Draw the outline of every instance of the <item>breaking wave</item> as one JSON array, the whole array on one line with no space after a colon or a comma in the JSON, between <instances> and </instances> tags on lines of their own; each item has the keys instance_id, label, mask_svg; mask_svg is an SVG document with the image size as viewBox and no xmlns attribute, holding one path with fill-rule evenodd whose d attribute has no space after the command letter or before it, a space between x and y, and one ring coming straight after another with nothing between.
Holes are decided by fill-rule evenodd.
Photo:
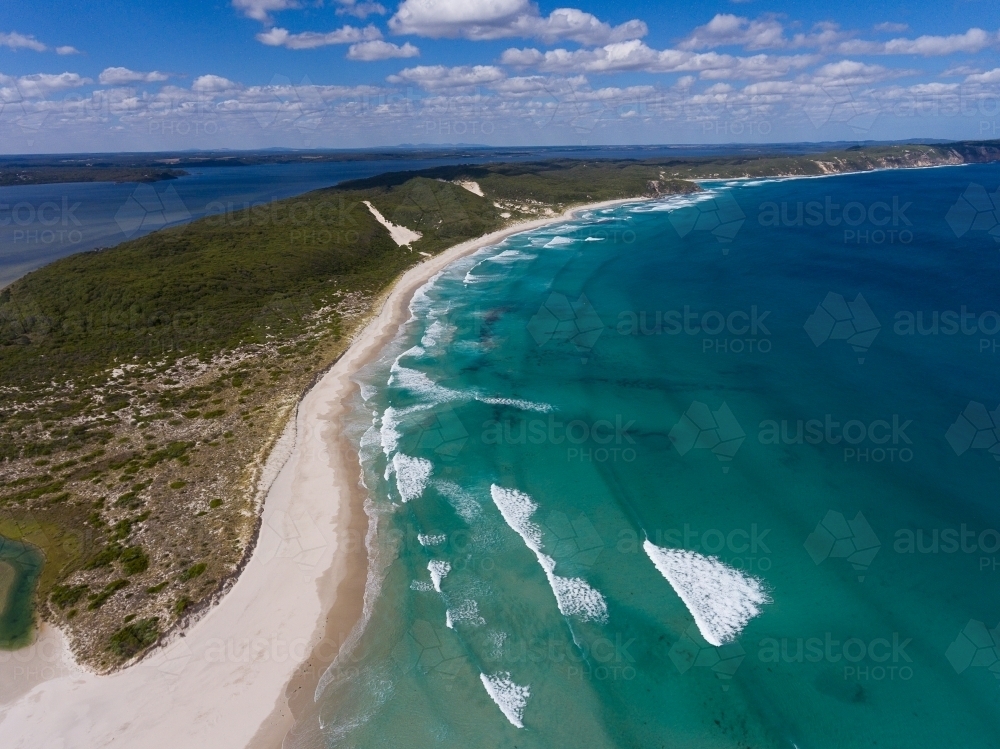
<instances>
[{"instance_id":1,"label":"breaking wave","mask_svg":"<svg viewBox=\"0 0 1000 749\"><path fill-rule=\"evenodd\" d=\"M704 556L693 551L658 547L646 539L643 548L655 566L668 581L685 604L695 621L701 634L707 642L717 647L735 640L749 621L761 613L761 607L771 601L761 581L723 563L715 558Z\"/></svg>"},{"instance_id":2,"label":"breaking wave","mask_svg":"<svg viewBox=\"0 0 1000 749\"><path fill-rule=\"evenodd\" d=\"M506 489L493 484L491 488L491 496L508 525L519 534L526 544L535 554L544 571L555 596L559 610L565 616L576 616L584 620L607 621L607 605L603 595L581 578L566 578L555 574L556 560L544 553L542 547L542 530L530 518L539 507L528 494L512 489Z\"/></svg>"}]
</instances>

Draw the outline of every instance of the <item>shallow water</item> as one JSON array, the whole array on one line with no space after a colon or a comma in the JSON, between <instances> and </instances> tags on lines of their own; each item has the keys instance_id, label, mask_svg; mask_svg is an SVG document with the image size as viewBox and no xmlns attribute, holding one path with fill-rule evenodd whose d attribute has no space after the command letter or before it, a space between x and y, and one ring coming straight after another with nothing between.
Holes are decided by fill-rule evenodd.
<instances>
[{"instance_id":1,"label":"shallow water","mask_svg":"<svg viewBox=\"0 0 1000 749\"><path fill-rule=\"evenodd\" d=\"M416 296L405 332L363 376L355 426L377 533L367 626L356 647L332 667L319 693L320 720L298 729L299 746L737 747L992 746L1000 740L1000 606L993 595L1000 571L1000 511L997 507L1000 413L995 373L1000 352L1000 248L975 183L997 190L1000 167L975 166L796 180L709 184L709 195L619 207L511 238L450 267Z\"/></svg>"},{"instance_id":2,"label":"shallow water","mask_svg":"<svg viewBox=\"0 0 1000 749\"><path fill-rule=\"evenodd\" d=\"M45 559L40 551L32 546L0 536L0 649L15 649L29 643L32 637L34 620L33 601L38 580Z\"/></svg>"}]
</instances>

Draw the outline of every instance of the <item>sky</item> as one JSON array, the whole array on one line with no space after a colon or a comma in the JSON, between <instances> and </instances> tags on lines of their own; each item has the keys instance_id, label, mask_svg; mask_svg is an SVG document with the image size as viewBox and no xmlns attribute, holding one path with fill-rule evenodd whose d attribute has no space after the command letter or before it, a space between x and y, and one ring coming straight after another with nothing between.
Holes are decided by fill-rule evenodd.
<instances>
[{"instance_id":1,"label":"sky","mask_svg":"<svg viewBox=\"0 0 1000 749\"><path fill-rule=\"evenodd\" d=\"M263 0L35 0L31 3L0 3L0 154L269 148L361 148L415 144L477 144L493 146L737 143L1000 138L1000 4L993 0L920 0L868 3L828 1L578 2L570 6L527 0Z\"/></svg>"}]
</instances>

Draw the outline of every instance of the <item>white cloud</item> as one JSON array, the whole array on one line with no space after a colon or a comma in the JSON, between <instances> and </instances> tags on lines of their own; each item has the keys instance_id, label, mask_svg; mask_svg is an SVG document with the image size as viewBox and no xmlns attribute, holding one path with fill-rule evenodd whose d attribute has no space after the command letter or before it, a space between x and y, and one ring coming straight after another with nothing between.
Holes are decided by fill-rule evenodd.
<instances>
[{"instance_id":1,"label":"white cloud","mask_svg":"<svg viewBox=\"0 0 1000 749\"><path fill-rule=\"evenodd\" d=\"M994 68L992 70L980 73L970 75L964 80L968 83L976 83L991 84L1000 83L1000 68Z\"/></svg>"},{"instance_id":2,"label":"white cloud","mask_svg":"<svg viewBox=\"0 0 1000 749\"><path fill-rule=\"evenodd\" d=\"M366 18L370 15L383 15L387 13L386 9L381 3L362 0L360 3L355 0L335 0L340 5L336 12L339 15L350 15L362 19Z\"/></svg>"},{"instance_id":3,"label":"white cloud","mask_svg":"<svg viewBox=\"0 0 1000 749\"><path fill-rule=\"evenodd\" d=\"M723 56L712 65L701 69L701 77L707 79L760 80L784 76L795 70L799 70L817 62L818 57L814 55L796 55L780 56L761 54L748 57L737 57Z\"/></svg>"},{"instance_id":4,"label":"white cloud","mask_svg":"<svg viewBox=\"0 0 1000 749\"><path fill-rule=\"evenodd\" d=\"M528 0L404 0L389 22L390 29L397 34L411 34L435 38L449 38L462 37L474 40L486 40L515 37L536 38L548 43L563 39L585 44L601 44L639 38L649 33L646 24L639 20L631 20L616 27L601 21L592 14L570 8L555 9L548 17L541 16L536 6Z\"/></svg>"},{"instance_id":5,"label":"white cloud","mask_svg":"<svg viewBox=\"0 0 1000 749\"><path fill-rule=\"evenodd\" d=\"M66 45L62 46L58 46L55 50L58 55L69 55L80 54L79 50L72 46Z\"/></svg>"},{"instance_id":6,"label":"white cloud","mask_svg":"<svg viewBox=\"0 0 1000 749\"><path fill-rule=\"evenodd\" d=\"M725 46L739 46L748 50L810 47L846 55L905 55L942 56L960 52L975 53L1000 42L1000 34L993 34L974 27L965 33L946 36L926 35L914 39L896 38L884 42L852 38L852 33L842 31L837 24L826 22L815 24L810 33L799 33L789 38L785 36L783 25L774 17L765 16L754 20L732 14L716 14L708 24L697 28L677 46L685 50L707 49ZM906 30L906 24L884 22L874 26L875 31L895 33Z\"/></svg>"},{"instance_id":7,"label":"white cloud","mask_svg":"<svg viewBox=\"0 0 1000 749\"><path fill-rule=\"evenodd\" d=\"M795 69L801 69L816 61L817 57L809 55L777 56L762 54L750 57L741 57L710 52L702 53L674 49L656 50L637 40L591 49L574 50L558 49L542 52L536 49L508 49L501 55L501 63L517 67L536 67L544 72L561 73L611 73L638 71L653 73L698 72L705 78L761 79L782 76Z\"/></svg>"},{"instance_id":8,"label":"white cloud","mask_svg":"<svg viewBox=\"0 0 1000 749\"><path fill-rule=\"evenodd\" d=\"M103 70L98 79L100 84L105 85L117 86L143 82L144 83L160 82L168 80L169 76L158 71L146 72L133 71L124 67L110 67Z\"/></svg>"},{"instance_id":9,"label":"white cloud","mask_svg":"<svg viewBox=\"0 0 1000 749\"><path fill-rule=\"evenodd\" d=\"M270 13L296 8L300 7L297 0L232 0L233 7L240 11L246 16L264 23L271 23Z\"/></svg>"},{"instance_id":10,"label":"white cloud","mask_svg":"<svg viewBox=\"0 0 1000 749\"><path fill-rule=\"evenodd\" d=\"M498 67L486 65L447 67L442 65L420 66L405 69L386 79L392 84L412 84L429 91L453 89L467 89L496 83L506 78L506 73Z\"/></svg>"},{"instance_id":11,"label":"white cloud","mask_svg":"<svg viewBox=\"0 0 1000 749\"><path fill-rule=\"evenodd\" d=\"M965 65L958 65L956 66L951 66L938 75L941 77L967 76L983 72L981 68L975 66Z\"/></svg>"},{"instance_id":12,"label":"white cloud","mask_svg":"<svg viewBox=\"0 0 1000 749\"><path fill-rule=\"evenodd\" d=\"M396 58L410 58L419 56L419 49L415 46L408 42L401 46L380 40L372 40L351 45L347 54L347 59L359 61L375 61Z\"/></svg>"},{"instance_id":13,"label":"white cloud","mask_svg":"<svg viewBox=\"0 0 1000 749\"><path fill-rule=\"evenodd\" d=\"M195 79L191 87L192 91L201 93L212 94L241 89L241 85L220 76L209 74L203 75Z\"/></svg>"},{"instance_id":14,"label":"white cloud","mask_svg":"<svg viewBox=\"0 0 1000 749\"><path fill-rule=\"evenodd\" d=\"M52 93L72 88L76 88L93 83L91 79L82 77L76 73L65 72L61 74L35 74L18 77L15 84L18 91L24 98L40 98Z\"/></svg>"},{"instance_id":15,"label":"white cloud","mask_svg":"<svg viewBox=\"0 0 1000 749\"><path fill-rule=\"evenodd\" d=\"M978 28L973 28L962 34L955 34L946 36L924 35L914 39L898 38L883 42L876 42L861 40L846 41L840 44L837 51L846 54L897 55L943 56L960 52L967 53L976 53L988 47L996 45L998 41L998 34L990 33Z\"/></svg>"},{"instance_id":16,"label":"white cloud","mask_svg":"<svg viewBox=\"0 0 1000 749\"><path fill-rule=\"evenodd\" d=\"M10 33L0 32L0 46L5 46L13 50L24 49L29 49L39 52L43 52L47 50L47 46L39 41L32 35L24 35L12 30Z\"/></svg>"},{"instance_id":17,"label":"white cloud","mask_svg":"<svg viewBox=\"0 0 1000 749\"><path fill-rule=\"evenodd\" d=\"M539 66L545 63L546 55L539 50L534 48L527 48L521 49L513 48L509 48L502 53L500 61L503 64L515 67L522 68Z\"/></svg>"},{"instance_id":18,"label":"white cloud","mask_svg":"<svg viewBox=\"0 0 1000 749\"><path fill-rule=\"evenodd\" d=\"M382 35L379 29L372 24L363 29L350 26L345 26L334 31L325 33L313 32L304 32L292 35L287 29L276 27L256 35L257 40L268 46L282 46L292 50L312 49L332 45L349 44L380 39Z\"/></svg>"},{"instance_id":19,"label":"white cloud","mask_svg":"<svg viewBox=\"0 0 1000 749\"><path fill-rule=\"evenodd\" d=\"M915 72L888 68L878 65L871 65L847 59L824 65L815 71L811 76L811 81L820 85L851 86L870 84L880 80L909 74Z\"/></svg>"},{"instance_id":20,"label":"white cloud","mask_svg":"<svg viewBox=\"0 0 1000 749\"><path fill-rule=\"evenodd\" d=\"M837 44L851 39L852 34L841 30L838 24L827 21L815 23L808 33L797 33L790 37L785 36L785 27L773 16L764 16L754 20L732 14L718 14L707 24L697 28L677 46L681 49L690 50L707 49L725 46L738 46L750 51L769 49L813 48L828 51Z\"/></svg>"},{"instance_id":21,"label":"white cloud","mask_svg":"<svg viewBox=\"0 0 1000 749\"><path fill-rule=\"evenodd\" d=\"M678 45L682 49L694 50L722 46L741 46L749 50L784 47L787 43L783 35L783 25L773 18L767 18L751 21L747 18L729 14L716 14L709 23L694 30L689 37Z\"/></svg>"}]
</instances>

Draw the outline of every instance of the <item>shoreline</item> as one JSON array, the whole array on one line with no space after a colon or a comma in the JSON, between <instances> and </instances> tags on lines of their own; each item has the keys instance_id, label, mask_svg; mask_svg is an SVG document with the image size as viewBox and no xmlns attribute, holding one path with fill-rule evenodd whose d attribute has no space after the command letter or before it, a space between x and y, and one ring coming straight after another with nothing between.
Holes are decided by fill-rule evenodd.
<instances>
[{"instance_id":1,"label":"shoreline","mask_svg":"<svg viewBox=\"0 0 1000 749\"><path fill-rule=\"evenodd\" d=\"M368 530L357 454L340 427L356 385L351 378L393 340L409 317L409 303L416 291L452 262L516 234L571 219L575 213L652 199L639 197L573 206L561 214L519 223L455 245L407 270L387 289L380 305L340 357L302 398L286 430L294 433L294 445L270 487L260 515L261 529L257 545L245 569L224 597L188 628L173 635L166 644L129 668L101 677L77 667L68 651L37 654L39 662L21 669L39 671L58 662L52 675L0 707L0 727L7 747L66 746L132 746L147 749L247 747L277 749L285 735L312 706L316 685L360 620L368 567L364 538Z\"/></svg>"},{"instance_id":2,"label":"shoreline","mask_svg":"<svg viewBox=\"0 0 1000 749\"><path fill-rule=\"evenodd\" d=\"M390 287L379 309L345 353L342 360L354 353L355 359L348 363L352 375L371 363L396 336L409 318L409 305L415 293L449 265L484 248L497 244L512 235L571 219L578 212L643 201L648 198L628 198L573 207L559 215L520 223L456 245L410 268ZM342 628L343 618L331 609L326 619L324 637L284 688L274 709L264 720L246 749L280 749L283 739L298 721L309 715L320 680L339 655L341 647L353 636L363 614L359 604L353 625L346 631ZM361 469L354 445L342 435L337 435L337 456L352 495L350 504L359 512L351 512L353 537L363 539L367 531L367 517L362 508L367 493L360 484ZM358 598L363 598L367 581L367 549L365 549L364 568L360 575L360 590L355 591ZM353 387L348 386L339 405L339 416L346 413ZM350 584L346 578L342 584Z\"/></svg>"},{"instance_id":3,"label":"shoreline","mask_svg":"<svg viewBox=\"0 0 1000 749\"><path fill-rule=\"evenodd\" d=\"M963 162L959 163L951 163L905 166L881 167L865 170L858 170L809 175L803 174L784 174L752 177L712 178L692 178L689 180L700 186L705 183L722 183L746 181L787 181L801 179L814 179L829 178L841 176L872 174L889 171L916 170L961 167L974 165L976 162Z\"/></svg>"}]
</instances>

